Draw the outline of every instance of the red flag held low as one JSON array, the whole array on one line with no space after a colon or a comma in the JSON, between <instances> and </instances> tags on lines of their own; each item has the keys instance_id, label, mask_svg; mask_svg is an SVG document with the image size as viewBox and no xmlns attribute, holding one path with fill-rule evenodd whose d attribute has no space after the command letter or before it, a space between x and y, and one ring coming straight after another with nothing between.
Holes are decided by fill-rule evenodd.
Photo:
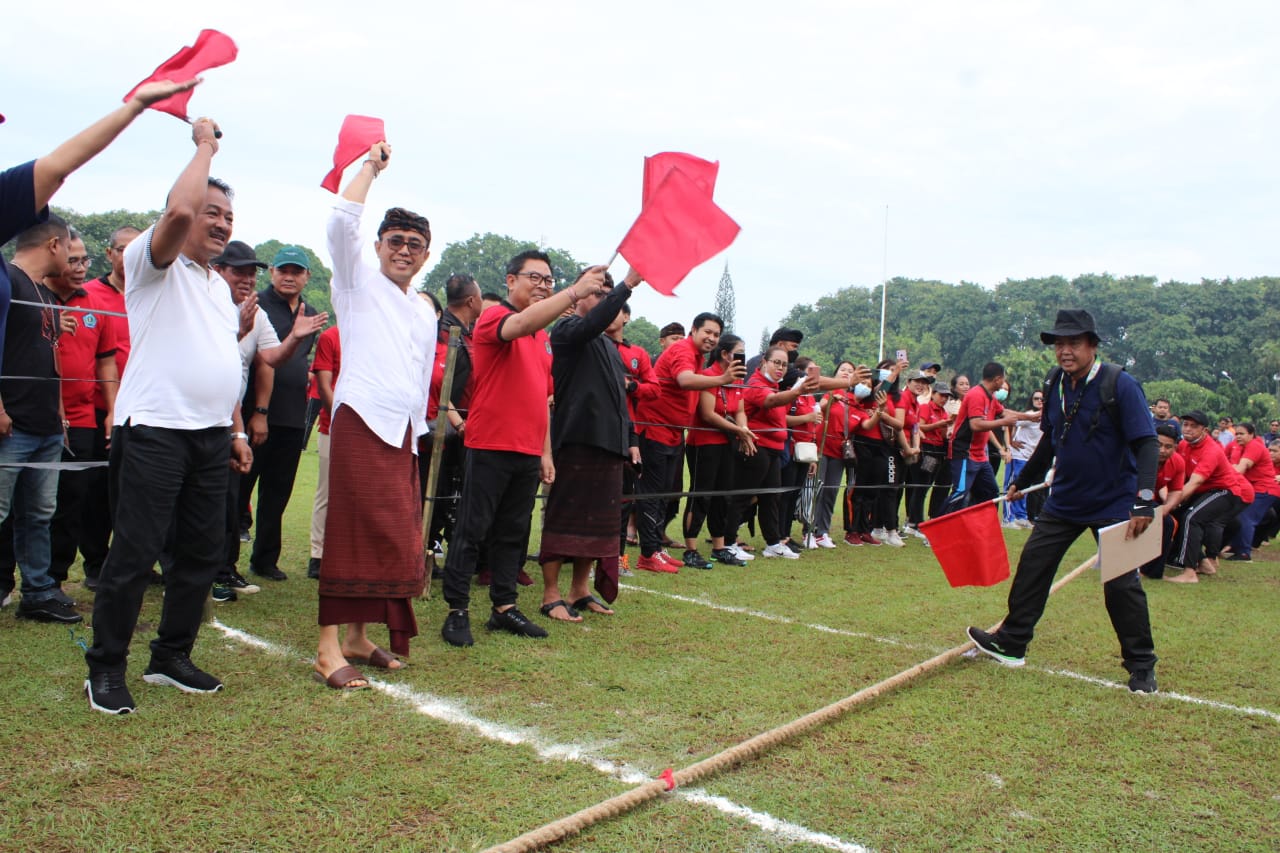
<instances>
[{"instance_id":1,"label":"red flag held low","mask_svg":"<svg viewBox=\"0 0 1280 853\"><path fill-rule=\"evenodd\" d=\"M322 179L321 186L333 193L338 193L342 174L346 167L368 152L372 145L387 140L383 119L366 116L347 115L342 124L333 157L333 169Z\"/></svg>"},{"instance_id":2,"label":"red flag held low","mask_svg":"<svg viewBox=\"0 0 1280 853\"><path fill-rule=\"evenodd\" d=\"M642 194L642 206L647 205L651 197L672 169L678 168L711 198L713 194L718 172L719 162L708 161L689 154L674 152L664 152L645 158Z\"/></svg>"},{"instance_id":3,"label":"red flag held low","mask_svg":"<svg viewBox=\"0 0 1280 853\"><path fill-rule=\"evenodd\" d=\"M695 181L678 168L673 168L649 199L617 250L649 284L663 294L670 295L693 268L727 248L741 231L739 225L720 209Z\"/></svg>"},{"instance_id":4,"label":"red flag held low","mask_svg":"<svg viewBox=\"0 0 1280 853\"><path fill-rule=\"evenodd\" d=\"M140 87L150 82L165 81L180 83L196 77L206 70L228 64L236 58L239 50L230 37L216 30L202 30L192 46L184 47L158 67L151 75L136 86L123 98L127 103ZM170 114L187 121L187 106L193 92L188 90L152 104L150 108Z\"/></svg>"},{"instance_id":5,"label":"red flag held low","mask_svg":"<svg viewBox=\"0 0 1280 853\"><path fill-rule=\"evenodd\" d=\"M997 505L990 500L959 511L922 522L918 527L927 537L932 550L952 587L971 586L994 586L1011 576L1008 554L1000 525Z\"/></svg>"}]
</instances>

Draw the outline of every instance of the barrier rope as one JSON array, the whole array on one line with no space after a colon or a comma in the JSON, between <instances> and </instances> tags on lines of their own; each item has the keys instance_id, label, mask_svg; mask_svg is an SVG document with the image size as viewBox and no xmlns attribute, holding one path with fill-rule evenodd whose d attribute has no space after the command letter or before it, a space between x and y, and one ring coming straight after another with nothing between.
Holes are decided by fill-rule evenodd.
<instances>
[{"instance_id":1,"label":"barrier rope","mask_svg":"<svg viewBox=\"0 0 1280 853\"><path fill-rule=\"evenodd\" d=\"M977 646L970 640L840 700L783 725L765 732L680 770L666 770L661 776L614 797L547 824L500 845L489 848L485 853L521 853L538 850L606 819L619 816L682 785L687 785L753 759L803 733L835 720L854 708L879 697L959 658ZM1088 559L1051 586L1050 595L1091 567L1097 556Z\"/></svg>"}]
</instances>

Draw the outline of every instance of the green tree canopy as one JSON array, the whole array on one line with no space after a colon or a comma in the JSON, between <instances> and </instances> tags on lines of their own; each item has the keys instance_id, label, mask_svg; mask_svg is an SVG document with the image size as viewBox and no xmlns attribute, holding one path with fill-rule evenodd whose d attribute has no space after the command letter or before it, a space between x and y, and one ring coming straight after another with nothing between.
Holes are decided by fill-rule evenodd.
<instances>
[{"instance_id":1,"label":"green tree canopy","mask_svg":"<svg viewBox=\"0 0 1280 853\"><path fill-rule=\"evenodd\" d=\"M423 287L441 297L446 281L454 273L465 273L474 276L483 292L494 292L505 296L507 290L505 280L507 262L517 254L531 249L545 251L551 259L551 264L558 288L573 282L583 266L564 250L540 246L535 242L492 233L476 234L464 241L451 243L446 246L425 280Z\"/></svg>"},{"instance_id":2,"label":"green tree canopy","mask_svg":"<svg viewBox=\"0 0 1280 853\"><path fill-rule=\"evenodd\" d=\"M299 245L308 258L310 275L307 286L303 290L302 297L305 302L320 312L328 312L330 316L329 325L335 324L337 319L332 307L330 292L332 272L308 246ZM256 256L265 263L270 264L279 250L287 244L271 239L258 244L254 248ZM258 290L270 287L270 270L260 270L258 276Z\"/></svg>"},{"instance_id":3,"label":"green tree canopy","mask_svg":"<svg viewBox=\"0 0 1280 853\"><path fill-rule=\"evenodd\" d=\"M631 343L643 347L655 360L658 354L659 334L660 329L644 317L633 317L626 327L625 334L626 339Z\"/></svg>"}]
</instances>

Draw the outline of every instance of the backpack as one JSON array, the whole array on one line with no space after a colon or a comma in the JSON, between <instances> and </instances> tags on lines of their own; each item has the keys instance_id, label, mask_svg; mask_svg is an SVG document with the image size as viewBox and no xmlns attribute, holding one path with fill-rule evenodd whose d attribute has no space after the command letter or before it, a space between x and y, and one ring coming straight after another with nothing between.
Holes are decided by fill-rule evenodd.
<instances>
[{"instance_id":1,"label":"backpack","mask_svg":"<svg viewBox=\"0 0 1280 853\"><path fill-rule=\"evenodd\" d=\"M1118 365L1106 362L1102 362L1096 381L1100 382L1099 389L1102 406L1094 412L1085 438L1086 442L1097 428L1101 413L1105 409L1118 429L1122 422L1116 392L1118 376L1126 370ZM1051 390L1059 388L1063 371L1060 366L1055 366L1045 377L1043 387L1045 406L1047 407Z\"/></svg>"}]
</instances>

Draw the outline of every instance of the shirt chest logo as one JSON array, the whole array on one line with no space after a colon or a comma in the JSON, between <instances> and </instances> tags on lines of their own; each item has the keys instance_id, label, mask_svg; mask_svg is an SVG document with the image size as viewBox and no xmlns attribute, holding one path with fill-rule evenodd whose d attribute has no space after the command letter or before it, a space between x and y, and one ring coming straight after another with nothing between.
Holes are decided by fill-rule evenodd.
<instances>
[{"instance_id":1,"label":"shirt chest logo","mask_svg":"<svg viewBox=\"0 0 1280 853\"><path fill-rule=\"evenodd\" d=\"M85 327L89 329L93 329L97 327L98 323L98 319L94 313L84 313L82 316L82 322Z\"/></svg>"},{"instance_id":2,"label":"shirt chest logo","mask_svg":"<svg viewBox=\"0 0 1280 853\"><path fill-rule=\"evenodd\" d=\"M639 362L638 357L633 357L630 361L630 366L633 371L638 370Z\"/></svg>"}]
</instances>

